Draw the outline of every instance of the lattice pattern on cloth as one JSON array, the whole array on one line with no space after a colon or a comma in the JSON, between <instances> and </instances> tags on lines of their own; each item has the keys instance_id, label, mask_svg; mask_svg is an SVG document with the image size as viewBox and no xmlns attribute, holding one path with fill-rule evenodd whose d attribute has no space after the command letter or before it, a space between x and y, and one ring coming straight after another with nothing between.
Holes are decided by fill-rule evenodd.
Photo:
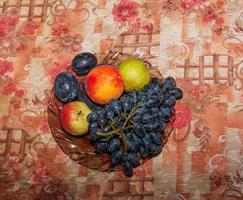
<instances>
[{"instance_id":1,"label":"lattice pattern on cloth","mask_svg":"<svg viewBox=\"0 0 243 200\"><path fill-rule=\"evenodd\" d=\"M124 54L128 54L132 55L137 53L138 55L139 53L139 49L143 58L144 58L151 63L153 67L157 68L159 64L158 63L158 57L154 55L152 55L152 51L155 52L159 52L160 50L160 32L154 32L151 34L140 32L142 33L132 33L128 32L130 33L124 33L118 36L115 42L114 49Z\"/></svg>"},{"instance_id":2,"label":"lattice pattern on cloth","mask_svg":"<svg viewBox=\"0 0 243 200\"><path fill-rule=\"evenodd\" d=\"M14 1L6 0L2 2L0 0L0 12L3 13L7 11L9 10L7 9L15 8L19 9L20 14L20 18L23 18L29 20L27 21L32 21L34 18L42 22L45 22L47 18L48 12L48 8L53 6L50 3L49 5L49 0L18 0Z\"/></svg>"},{"instance_id":3,"label":"lattice pattern on cloth","mask_svg":"<svg viewBox=\"0 0 243 200\"><path fill-rule=\"evenodd\" d=\"M3 129L1 130L0 131L0 160L4 160L8 159L9 156L13 155L17 155L20 160L22 160L25 158L26 154L26 147L30 145L31 141L27 132L21 129Z\"/></svg>"},{"instance_id":4,"label":"lattice pattern on cloth","mask_svg":"<svg viewBox=\"0 0 243 200\"><path fill-rule=\"evenodd\" d=\"M129 179L125 178L125 179L120 178L116 178L109 181L108 183L109 191L105 191L105 193L103 195L103 200L114 200L118 198L131 197L136 199L137 200L142 200L146 198L152 198L153 194L153 191L146 191L145 185L146 183L149 184L153 185L153 177L137 177L135 178Z\"/></svg>"},{"instance_id":5,"label":"lattice pattern on cloth","mask_svg":"<svg viewBox=\"0 0 243 200\"><path fill-rule=\"evenodd\" d=\"M232 86L235 78L234 75L234 68L233 59L231 56L224 54L214 54L212 55L207 55L199 56L199 64L197 65L191 65L190 63L190 59L185 59L184 65L177 65L177 68L183 71L180 71L181 77L179 78L185 78L183 79L191 80L197 83L202 84L206 82L210 83L214 83L216 84L223 81L228 83L228 85ZM208 63L206 63L206 62L207 59L212 61ZM226 74L229 76L223 76L220 74ZM227 72L224 71L227 70ZM220 72L222 71L223 73Z\"/></svg>"}]
</instances>

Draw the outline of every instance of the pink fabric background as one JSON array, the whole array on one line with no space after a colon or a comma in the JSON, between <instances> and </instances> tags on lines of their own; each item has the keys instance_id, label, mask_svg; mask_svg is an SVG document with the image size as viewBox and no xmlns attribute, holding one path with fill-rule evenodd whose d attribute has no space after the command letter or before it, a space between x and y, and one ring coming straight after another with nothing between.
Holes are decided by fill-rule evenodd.
<instances>
[{"instance_id":1,"label":"pink fabric background","mask_svg":"<svg viewBox=\"0 0 243 200\"><path fill-rule=\"evenodd\" d=\"M43 199L50 200L73 199L77 200L90 199L127 199L182 200L186 199L199 200L243 199L243 161L242 152L243 144L243 31L243 2L239 0L124 0L18 0L1 0L0 5L0 151L0 199ZM116 50L142 58L152 63L154 68L158 68L164 76L173 75L184 92L184 97L176 106L176 116L175 129L161 154L135 170L134 177L128 179L121 173L103 173L87 169L71 161L60 149L51 135L47 121L47 101L55 76L64 69L78 52L89 51L105 55L109 50Z\"/></svg>"}]
</instances>

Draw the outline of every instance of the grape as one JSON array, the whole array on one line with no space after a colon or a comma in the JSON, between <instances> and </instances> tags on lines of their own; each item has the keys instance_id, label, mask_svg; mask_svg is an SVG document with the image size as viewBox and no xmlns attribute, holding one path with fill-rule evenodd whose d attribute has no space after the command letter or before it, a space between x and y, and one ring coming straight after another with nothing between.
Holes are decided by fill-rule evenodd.
<instances>
[{"instance_id":1,"label":"grape","mask_svg":"<svg viewBox=\"0 0 243 200\"><path fill-rule=\"evenodd\" d=\"M149 88L150 90L150 85L146 85L143 89L142 92L148 92ZM141 96L143 93L140 93Z\"/></svg>"},{"instance_id":2,"label":"grape","mask_svg":"<svg viewBox=\"0 0 243 200\"><path fill-rule=\"evenodd\" d=\"M151 113L152 117L155 119L159 117L159 112L155 112Z\"/></svg>"},{"instance_id":3,"label":"grape","mask_svg":"<svg viewBox=\"0 0 243 200\"><path fill-rule=\"evenodd\" d=\"M118 100L111 100L109 103L109 107L114 113L119 114L122 110L120 103Z\"/></svg>"},{"instance_id":4,"label":"grape","mask_svg":"<svg viewBox=\"0 0 243 200\"><path fill-rule=\"evenodd\" d=\"M123 123L119 121L117 121L114 123L114 127L117 129L119 129L123 127Z\"/></svg>"},{"instance_id":5,"label":"grape","mask_svg":"<svg viewBox=\"0 0 243 200\"><path fill-rule=\"evenodd\" d=\"M150 150L150 146L152 141L151 140L149 134L146 134L144 138L142 139L144 144L144 146L147 152L151 151Z\"/></svg>"},{"instance_id":6,"label":"grape","mask_svg":"<svg viewBox=\"0 0 243 200\"><path fill-rule=\"evenodd\" d=\"M160 130L164 130L166 128L166 124L162 119L161 122L159 124L159 128Z\"/></svg>"},{"instance_id":7,"label":"grape","mask_svg":"<svg viewBox=\"0 0 243 200\"><path fill-rule=\"evenodd\" d=\"M162 92L168 92L168 91L173 89L174 88L173 81L169 80L164 80L166 81L162 84L160 86L162 90Z\"/></svg>"},{"instance_id":8,"label":"grape","mask_svg":"<svg viewBox=\"0 0 243 200\"><path fill-rule=\"evenodd\" d=\"M151 131L156 130L159 126L160 125L156 122L154 123L148 124L146 127L147 130Z\"/></svg>"},{"instance_id":9,"label":"grape","mask_svg":"<svg viewBox=\"0 0 243 200\"><path fill-rule=\"evenodd\" d=\"M151 84L157 86L160 84L160 79L159 79L155 77L154 76L151 80Z\"/></svg>"},{"instance_id":10,"label":"grape","mask_svg":"<svg viewBox=\"0 0 243 200\"><path fill-rule=\"evenodd\" d=\"M139 101L138 92L139 91L134 91L130 94L132 102L135 104Z\"/></svg>"},{"instance_id":11,"label":"grape","mask_svg":"<svg viewBox=\"0 0 243 200\"><path fill-rule=\"evenodd\" d=\"M183 94L182 90L178 88L174 88L176 89L171 90L168 92L169 94L174 96L177 100L182 98Z\"/></svg>"},{"instance_id":12,"label":"grape","mask_svg":"<svg viewBox=\"0 0 243 200\"><path fill-rule=\"evenodd\" d=\"M153 143L157 145L162 145L161 136L162 135L153 132L151 133L150 133L152 140Z\"/></svg>"},{"instance_id":13,"label":"grape","mask_svg":"<svg viewBox=\"0 0 243 200\"><path fill-rule=\"evenodd\" d=\"M130 152L135 152L136 151L136 147L134 142L130 140L125 141L127 142L127 151Z\"/></svg>"},{"instance_id":14,"label":"grape","mask_svg":"<svg viewBox=\"0 0 243 200\"><path fill-rule=\"evenodd\" d=\"M166 98L165 94L161 94L158 98L159 98L159 103L160 105L163 104Z\"/></svg>"},{"instance_id":15,"label":"grape","mask_svg":"<svg viewBox=\"0 0 243 200\"><path fill-rule=\"evenodd\" d=\"M139 165L139 159L136 153L128 153L127 156L127 160L135 167Z\"/></svg>"},{"instance_id":16,"label":"grape","mask_svg":"<svg viewBox=\"0 0 243 200\"><path fill-rule=\"evenodd\" d=\"M139 152L142 158L144 159L148 157L148 154L143 146L140 146L139 148Z\"/></svg>"},{"instance_id":17,"label":"grape","mask_svg":"<svg viewBox=\"0 0 243 200\"><path fill-rule=\"evenodd\" d=\"M145 136L145 131L143 125L142 126L139 122L138 124L135 124L134 127L134 132L137 136L141 137L141 138Z\"/></svg>"},{"instance_id":18,"label":"grape","mask_svg":"<svg viewBox=\"0 0 243 200\"><path fill-rule=\"evenodd\" d=\"M155 108L151 108L151 112L152 114L159 113L159 108L157 107L153 107Z\"/></svg>"},{"instance_id":19,"label":"grape","mask_svg":"<svg viewBox=\"0 0 243 200\"><path fill-rule=\"evenodd\" d=\"M176 98L174 96L170 96L169 98L165 100L164 104L167 106L171 107L175 105L176 101Z\"/></svg>"},{"instance_id":20,"label":"grape","mask_svg":"<svg viewBox=\"0 0 243 200\"><path fill-rule=\"evenodd\" d=\"M132 104L129 98L128 98L123 102L122 103L122 107L124 111L127 111L131 109L132 108Z\"/></svg>"},{"instance_id":21,"label":"grape","mask_svg":"<svg viewBox=\"0 0 243 200\"><path fill-rule=\"evenodd\" d=\"M111 127L107 126L105 127L103 127L103 131L106 132L108 132L112 130Z\"/></svg>"},{"instance_id":22,"label":"grape","mask_svg":"<svg viewBox=\"0 0 243 200\"><path fill-rule=\"evenodd\" d=\"M159 115L160 116L164 118L165 119L169 119L172 115L172 113L171 108L167 107L162 108L164 107L162 107L160 110Z\"/></svg>"},{"instance_id":23,"label":"grape","mask_svg":"<svg viewBox=\"0 0 243 200\"><path fill-rule=\"evenodd\" d=\"M142 101L143 99L143 90L141 93L140 91L137 95L139 100Z\"/></svg>"},{"instance_id":24,"label":"grape","mask_svg":"<svg viewBox=\"0 0 243 200\"><path fill-rule=\"evenodd\" d=\"M169 76L169 78L168 76L165 80L165 82L171 85L172 86L176 86L176 82L174 78Z\"/></svg>"},{"instance_id":25,"label":"grape","mask_svg":"<svg viewBox=\"0 0 243 200\"><path fill-rule=\"evenodd\" d=\"M90 131L89 137L90 135L90 140L94 142L95 141L99 141L97 140L101 139L101 136L97 135L98 130L97 129L95 130L94 128L94 131Z\"/></svg>"},{"instance_id":26,"label":"grape","mask_svg":"<svg viewBox=\"0 0 243 200\"><path fill-rule=\"evenodd\" d=\"M117 138L112 138L110 142L109 143L108 152L111 153L120 149L121 145L121 143L119 139Z\"/></svg>"},{"instance_id":27,"label":"grape","mask_svg":"<svg viewBox=\"0 0 243 200\"><path fill-rule=\"evenodd\" d=\"M120 122L120 121L119 117L115 116L114 117L112 120L108 120L113 123L113 125L119 122Z\"/></svg>"},{"instance_id":28,"label":"grape","mask_svg":"<svg viewBox=\"0 0 243 200\"><path fill-rule=\"evenodd\" d=\"M123 112L121 114L120 112L119 119L121 121L125 121L127 117L127 114Z\"/></svg>"},{"instance_id":29,"label":"grape","mask_svg":"<svg viewBox=\"0 0 243 200\"><path fill-rule=\"evenodd\" d=\"M154 87L153 90L155 94L158 94L160 91L160 86L158 85Z\"/></svg>"},{"instance_id":30,"label":"grape","mask_svg":"<svg viewBox=\"0 0 243 200\"><path fill-rule=\"evenodd\" d=\"M104 116L100 116L102 117L99 117L97 121L99 126L102 127L106 125L107 124L107 120Z\"/></svg>"},{"instance_id":31,"label":"grape","mask_svg":"<svg viewBox=\"0 0 243 200\"><path fill-rule=\"evenodd\" d=\"M125 161L125 158L123 153L120 149L119 151L116 151L111 154L111 162L113 166L121 162Z\"/></svg>"},{"instance_id":32,"label":"grape","mask_svg":"<svg viewBox=\"0 0 243 200\"><path fill-rule=\"evenodd\" d=\"M97 113L93 112L91 112L87 117L87 121L90 123L98 121L97 120Z\"/></svg>"},{"instance_id":33,"label":"grape","mask_svg":"<svg viewBox=\"0 0 243 200\"><path fill-rule=\"evenodd\" d=\"M139 115L137 115L133 117L132 120L132 121L136 123L139 122L140 122L141 118L141 116Z\"/></svg>"},{"instance_id":34,"label":"grape","mask_svg":"<svg viewBox=\"0 0 243 200\"><path fill-rule=\"evenodd\" d=\"M108 110L106 114L107 119L113 119L114 115L115 114L111 111L113 110Z\"/></svg>"},{"instance_id":35,"label":"grape","mask_svg":"<svg viewBox=\"0 0 243 200\"><path fill-rule=\"evenodd\" d=\"M145 105L148 107L155 107L158 102L159 102L157 97L155 96L150 96L148 100Z\"/></svg>"},{"instance_id":36,"label":"grape","mask_svg":"<svg viewBox=\"0 0 243 200\"><path fill-rule=\"evenodd\" d=\"M101 154L106 152L108 147L108 143L106 142L99 142L95 144L95 150L96 152Z\"/></svg>"},{"instance_id":37,"label":"grape","mask_svg":"<svg viewBox=\"0 0 243 200\"><path fill-rule=\"evenodd\" d=\"M147 91L149 95L156 95L160 92L161 88L160 87L160 83L156 81L154 81L152 80L151 84Z\"/></svg>"},{"instance_id":38,"label":"grape","mask_svg":"<svg viewBox=\"0 0 243 200\"><path fill-rule=\"evenodd\" d=\"M56 97L61 101L65 103L68 102L75 100L77 98L79 91L78 81L77 80L71 73L67 72L63 72L59 74L58 74L56 78L55 77L54 88L54 92Z\"/></svg>"},{"instance_id":39,"label":"grape","mask_svg":"<svg viewBox=\"0 0 243 200\"><path fill-rule=\"evenodd\" d=\"M145 107L143 107L138 110L138 114L141 115L145 114L147 112Z\"/></svg>"},{"instance_id":40,"label":"grape","mask_svg":"<svg viewBox=\"0 0 243 200\"><path fill-rule=\"evenodd\" d=\"M123 168L123 170L126 176L131 177L133 174L133 167L131 163L127 161L123 162L122 161L121 165Z\"/></svg>"},{"instance_id":41,"label":"grape","mask_svg":"<svg viewBox=\"0 0 243 200\"><path fill-rule=\"evenodd\" d=\"M154 144L152 144L151 147L152 155L155 156L159 154L162 150L162 146L160 146L162 145L158 146Z\"/></svg>"},{"instance_id":42,"label":"grape","mask_svg":"<svg viewBox=\"0 0 243 200\"><path fill-rule=\"evenodd\" d=\"M92 123L90 123L89 126L89 130L97 129L98 127L98 123L96 122Z\"/></svg>"},{"instance_id":43,"label":"grape","mask_svg":"<svg viewBox=\"0 0 243 200\"><path fill-rule=\"evenodd\" d=\"M147 92L149 94L147 95L151 95L150 96L155 94L155 91L153 89L149 88Z\"/></svg>"},{"instance_id":44,"label":"grape","mask_svg":"<svg viewBox=\"0 0 243 200\"><path fill-rule=\"evenodd\" d=\"M117 152L113 152L111 156L111 164L114 166L120 163L120 161L116 155L114 154Z\"/></svg>"},{"instance_id":45,"label":"grape","mask_svg":"<svg viewBox=\"0 0 243 200\"><path fill-rule=\"evenodd\" d=\"M126 101L126 96L121 96L119 100L121 104L122 103Z\"/></svg>"},{"instance_id":46,"label":"grape","mask_svg":"<svg viewBox=\"0 0 243 200\"><path fill-rule=\"evenodd\" d=\"M97 65L97 58L93 54L88 52L84 52L77 55L73 58L72 63L71 65L73 70L78 74L80 75L84 75L86 74L93 68Z\"/></svg>"},{"instance_id":47,"label":"grape","mask_svg":"<svg viewBox=\"0 0 243 200\"><path fill-rule=\"evenodd\" d=\"M97 121L98 121L103 118L105 118L106 114L106 111L103 109L99 110L97 112L98 118L97 116Z\"/></svg>"},{"instance_id":48,"label":"grape","mask_svg":"<svg viewBox=\"0 0 243 200\"><path fill-rule=\"evenodd\" d=\"M147 113L143 115L142 118L142 122L145 123L149 123L151 121L152 117L150 114Z\"/></svg>"},{"instance_id":49,"label":"grape","mask_svg":"<svg viewBox=\"0 0 243 200\"><path fill-rule=\"evenodd\" d=\"M141 147L139 146L144 144L143 143L142 139L137 136L134 134L132 136L134 143L135 147L137 148Z\"/></svg>"}]
</instances>

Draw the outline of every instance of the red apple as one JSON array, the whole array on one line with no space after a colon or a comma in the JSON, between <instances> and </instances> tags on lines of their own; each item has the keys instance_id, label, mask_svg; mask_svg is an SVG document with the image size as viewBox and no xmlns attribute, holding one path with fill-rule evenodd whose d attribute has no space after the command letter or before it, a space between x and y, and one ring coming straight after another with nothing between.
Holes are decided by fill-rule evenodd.
<instances>
[{"instance_id":1,"label":"red apple","mask_svg":"<svg viewBox=\"0 0 243 200\"><path fill-rule=\"evenodd\" d=\"M115 67L107 65L101 65L90 71L91 72L87 75L85 83L86 87L86 92L90 99L94 101L95 103L100 104L107 104L110 100L119 98L123 92L124 88L124 82L121 75L118 70Z\"/></svg>"},{"instance_id":2,"label":"red apple","mask_svg":"<svg viewBox=\"0 0 243 200\"><path fill-rule=\"evenodd\" d=\"M65 104L60 113L60 121L63 128L65 130L69 133L77 136L86 134L88 132L88 128L89 122L88 124L87 118L88 114L92 112L91 111L89 107L84 103L79 101L75 101L73 102L72 102Z\"/></svg>"}]
</instances>

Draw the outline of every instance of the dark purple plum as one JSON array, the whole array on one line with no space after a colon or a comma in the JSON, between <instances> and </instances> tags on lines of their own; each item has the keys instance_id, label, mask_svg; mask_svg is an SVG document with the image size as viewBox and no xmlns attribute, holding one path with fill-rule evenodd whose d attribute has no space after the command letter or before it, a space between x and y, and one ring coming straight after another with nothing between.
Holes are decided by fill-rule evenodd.
<instances>
[{"instance_id":1,"label":"dark purple plum","mask_svg":"<svg viewBox=\"0 0 243 200\"><path fill-rule=\"evenodd\" d=\"M73 70L79 75L84 75L88 74L91 70L92 69L97 65L97 59L95 55L91 53L87 52L84 52L77 55L73 58L72 63L71 65Z\"/></svg>"}]
</instances>

